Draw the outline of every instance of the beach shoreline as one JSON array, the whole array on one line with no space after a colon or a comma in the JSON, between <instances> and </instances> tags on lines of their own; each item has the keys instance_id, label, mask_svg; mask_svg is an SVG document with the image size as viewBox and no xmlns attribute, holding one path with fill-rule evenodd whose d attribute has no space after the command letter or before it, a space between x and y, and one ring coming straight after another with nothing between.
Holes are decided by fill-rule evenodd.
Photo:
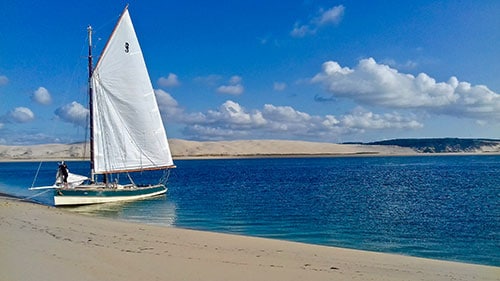
<instances>
[{"instance_id":1,"label":"beach shoreline","mask_svg":"<svg viewBox=\"0 0 500 281\"><path fill-rule=\"evenodd\" d=\"M500 267L428 259L339 248L268 239L149 225L85 216L63 209L26 202L8 197L0 197L0 244L2 251L0 258L0 280L189 280L365 280L369 278L373 280L500 280Z\"/></svg>"}]
</instances>

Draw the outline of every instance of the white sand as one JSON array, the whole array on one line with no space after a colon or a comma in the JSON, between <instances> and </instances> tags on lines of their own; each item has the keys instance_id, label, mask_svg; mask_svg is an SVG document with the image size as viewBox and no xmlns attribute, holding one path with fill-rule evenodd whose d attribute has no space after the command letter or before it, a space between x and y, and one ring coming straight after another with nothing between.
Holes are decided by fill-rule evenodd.
<instances>
[{"instance_id":1,"label":"white sand","mask_svg":"<svg viewBox=\"0 0 500 281\"><path fill-rule=\"evenodd\" d=\"M218 280L399 280L500 280L500 268L496 267L450 262L320 246L265 239L136 224L83 216L71 213L66 210L17 201L13 199L0 198L0 280L34 280L38 281L51 280L121 280L201 280L205 281Z\"/></svg>"}]
</instances>

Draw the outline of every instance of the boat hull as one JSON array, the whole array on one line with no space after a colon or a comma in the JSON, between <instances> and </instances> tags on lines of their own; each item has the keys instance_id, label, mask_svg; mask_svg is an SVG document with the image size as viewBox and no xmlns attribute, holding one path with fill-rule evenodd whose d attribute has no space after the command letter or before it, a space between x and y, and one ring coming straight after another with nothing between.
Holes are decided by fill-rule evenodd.
<instances>
[{"instance_id":1,"label":"boat hull","mask_svg":"<svg viewBox=\"0 0 500 281\"><path fill-rule=\"evenodd\" d=\"M83 205L104 203L137 200L160 195L166 193L167 188L162 184L158 185L143 187L110 188L93 188L88 186L80 188L56 189L54 196L54 206L60 206Z\"/></svg>"}]
</instances>

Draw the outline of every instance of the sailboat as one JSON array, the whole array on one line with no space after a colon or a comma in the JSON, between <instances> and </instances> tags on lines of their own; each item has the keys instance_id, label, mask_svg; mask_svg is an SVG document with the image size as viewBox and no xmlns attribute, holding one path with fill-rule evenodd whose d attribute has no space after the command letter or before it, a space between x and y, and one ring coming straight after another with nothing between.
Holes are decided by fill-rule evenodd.
<instances>
[{"instance_id":1,"label":"sailboat","mask_svg":"<svg viewBox=\"0 0 500 281\"><path fill-rule=\"evenodd\" d=\"M130 17L127 5L121 15L94 69L93 67L92 44L92 27L88 26L89 48L88 60L89 78L90 144L90 178L68 173L64 181L59 177L55 184L54 202L55 206L72 205L79 205L134 200L161 195L167 192L166 181L169 170L175 167L172 158L165 130L154 92L139 43ZM130 174L134 172L148 172L154 170L162 170L165 172L157 184L135 184ZM120 174L127 174L129 180L127 184L120 184L117 179Z\"/></svg>"}]
</instances>

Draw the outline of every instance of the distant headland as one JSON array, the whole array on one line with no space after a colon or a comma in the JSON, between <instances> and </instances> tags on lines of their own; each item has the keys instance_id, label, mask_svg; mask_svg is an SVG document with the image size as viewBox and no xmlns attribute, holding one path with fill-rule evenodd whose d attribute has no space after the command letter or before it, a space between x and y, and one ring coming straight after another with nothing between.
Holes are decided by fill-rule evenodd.
<instances>
[{"instance_id":1,"label":"distant headland","mask_svg":"<svg viewBox=\"0 0 500 281\"><path fill-rule=\"evenodd\" d=\"M410 148L420 153L471 153L500 152L500 139L494 139L452 138L416 138L412 139L396 139L372 142L364 144L371 145L383 145L396 146Z\"/></svg>"}]
</instances>

